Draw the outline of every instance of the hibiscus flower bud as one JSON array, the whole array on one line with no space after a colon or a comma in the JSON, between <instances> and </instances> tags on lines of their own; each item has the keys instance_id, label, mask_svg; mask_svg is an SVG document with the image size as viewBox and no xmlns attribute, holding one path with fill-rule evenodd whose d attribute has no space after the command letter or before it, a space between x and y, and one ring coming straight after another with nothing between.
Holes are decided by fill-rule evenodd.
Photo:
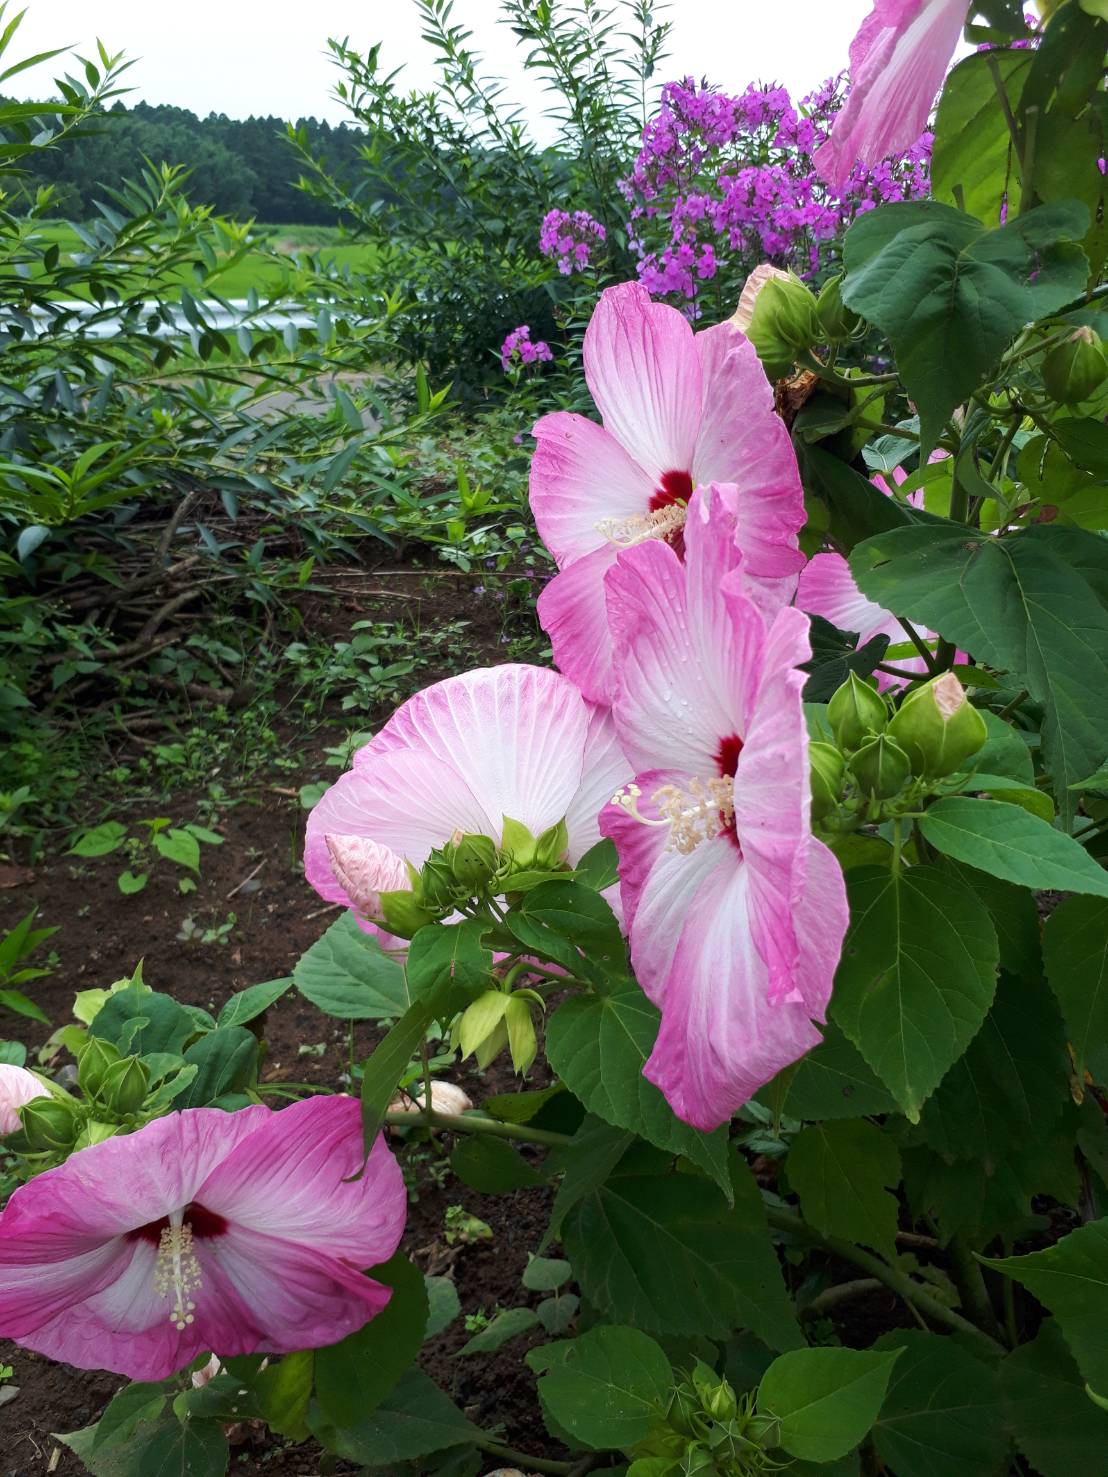
<instances>
[{"instance_id":1,"label":"hibiscus flower bud","mask_svg":"<svg viewBox=\"0 0 1108 1477\"><path fill-rule=\"evenodd\" d=\"M511 997L500 991L492 990L481 995L468 1006L458 1023L456 1040L461 1047L463 1058L474 1054L478 1065L484 1070L508 1043L508 1033L505 1021L505 1014Z\"/></svg>"},{"instance_id":2,"label":"hibiscus flower bud","mask_svg":"<svg viewBox=\"0 0 1108 1477\"><path fill-rule=\"evenodd\" d=\"M837 342L853 336L860 328L863 321L860 316L847 308L843 302L841 292L842 275L829 279L819 294L816 304L816 311L825 337L832 342Z\"/></svg>"},{"instance_id":3,"label":"hibiscus flower bud","mask_svg":"<svg viewBox=\"0 0 1108 1477\"><path fill-rule=\"evenodd\" d=\"M927 683L908 696L889 724L888 733L908 755L915 773L930 778L941 778L954 773L984 745L988 732L984 718L967 700L961 684L953 673L947 672Z\"/></svg>"},{"instance_id":4,"label":"hibiscus flower bud","mask_svg":"<svg viewBox=\"0 0 1108 1477\"><path fill-rule=\"evenodd\" d=\"M0 1064L0 1136L17 1132L21 1126L20 1109L35 1099L49 1096L49 1091L33 1073L20 1066L12 1064Z\"/></svg>"},{"instance_id":5,"label":"hibiscus flower bud","mask_svg":"<svg viewBox=\"0 0 1108 1477\"><path fill-rule=\"evenodd\" d=\"M94 1098L98 1095L106 1073L110 1067L120 1060L120 1053L114 1045L100 1038L90 1037L79 1057L77 1081L86 1098Z\"/></svg>"},{"instance_id":6,"label":"hibiscus flower bud","mask_svg":"<svg viewBox=\"0 0 1108 1477\"><path fill-rule=\"evenodd\" d=\"M1108 362L1101 339L1091 327L1081 326L1065 341L1049 352L1043 361L1041 371L1044 384L1050 397L1062 405L1076 405L1090 397L1108 377Z\"/></svg>"},{"instance_id":7,"label":"hibiscus flower bud","mask_svg":"<svg viewBox=\"0 0 1108 1477\"><path fill-rule=\"evenodd\" d=\"M137 1056L130 1056L113 1063L104 1074L99 1093L100 1099L116 1114L125 1117L136 1112L144 1102L149 1088L149 1072Z\"/></svg>"},{"instance_id":8,"label":"hibiscus flower bud","mask_svg":"<svg viewBox=\"0 0 1108 1477\"><path fill-rule=\"evenodd\" d=\"M850 760L850 769L862 791L874 800L891 799L900 793L912 777L912 766L907 753L885 734L881 734L857 750Z\"/></svg>"},{"instance_id":9,"label":"hibiscus flower bud","mask_svg":"<svg viewBox=\"0 0 1108 1477\"><path fill-rule=\"evenodd\" d=\"M66 1150L72 1146L80 1128L77 1104L69 1099L48 1095L29 1102L21 1109L20 1116L29 1148L34 1152Z\"/></svg>"},{"instance_id":10,"label":"hibiscus flower bud","mask_svg":"<svg viewBox=\"0 0 1108 1477\"><path fill-rule=\"evenodd\" d=\"M842 753L832 745L824 742L812 742L809 746L809 756L811 768L811 816L813 821L818 821L835 809L840 800L845 769L845 763Z\"/></svg>"},{"instance_id":11,"label":"hibiscus flower bud","mask_svg":"<svg viewBox=\"0 0 1108 1477\"><path fill-rule=\"evenodd\" d=\"M396 937L409 939L424 926L436 921L440 914L427 908L419 901L416 893L411 890L381 892L378 896L379 915L382 926Z\"/></svg>"},{"instance_id":12,"label":"hibiscus flower bud","mask_svg":"<svg viewBox=\"0 0 1108 1477\"><path fill-rule=\"evenodd\" d=\"M773 380L782 378L790 373L800 352L805 351L825 337L817 312L817 299L797 277L790 275L785 278L775 277L765 283L758 293L748 333L769 378Z\"/></svg>"},{"instance_id":13,"label":"hibiscus flower bud","mask_svg":"<svg viewBox=\"0 0 1108 1477\"><path fill-rule=\"evenodd\" d=\"M888 711L885 703L875 689L852 672L831 697L827 709L827 718L838 746L847 753L857 749L883 731L888 721Z\"/></svg>"},{"instance_id":14,"label":"hibiscus flower bud","mask_svg":"<svg viewBox=\"0 0 1108 1477\"><path fill-rule=\"evenodd\" d=\"M443 856L449 863L453 878L466 897L472 896L490 881L497 869L499 862L497 848L491 838L478 834L469 834L460 837L443 848Z\"/></svg>"},{"instance_id":15,"label":"hibiscus flower bud","mask_svg":"<svg viewBox=\"0 0 1108 1477\"><path fill-rule=\"evenodd\" d=\"M561 820L540 835L536 844L535 865L541 869L554 869L563 862L568 845L568 832L565 821Z\"/></svg>"},{"instance_id":16,"label":"hibiscus flower bud","mask_svg":"<svg viewBox=\"0 0 1108 1477\"><path fill-rule=\"evenodd\" d=\"M532 997L530 991L520 991L507 997L504 1019L513 1066L518 1073L524 1074L532 1064L537 1053L537 1037L531 1014Z\"/></svg>"}]
</instances>

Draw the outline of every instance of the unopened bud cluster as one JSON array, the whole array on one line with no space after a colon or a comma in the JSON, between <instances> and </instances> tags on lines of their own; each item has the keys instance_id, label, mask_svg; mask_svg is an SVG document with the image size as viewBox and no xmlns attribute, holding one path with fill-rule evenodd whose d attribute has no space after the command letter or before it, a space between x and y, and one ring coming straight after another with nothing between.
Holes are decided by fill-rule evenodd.
<instances>
[{"instance_id":1,"label":"unopened bud cluster","mask_svg":"<svg viewBox=\"0 0 1108 1477\"><path fill-rule=\"evenodd\" d=\"M1108 360L1102 340L1092 327L1082 326L1045 355L1041 368L1043 383L1051 399L1065 406L1077 405L1090 398L1108 378Z\"/></svg>"},{"instance_id":2,"label":"unopened bud cluster","mask_svg":"<svg viewBox=\"0 0 1108 1477\"><path fill-rule=\"evenodd\" d=\"M740 1477L779 1470L781 1465L769 1452L776 1443L779 1422L756 1412L753 1391L739 1397L729 1382L699 1361L689 1375L678 1381L664 1416L648 1438L636 1446L634 1455L662 1464L668 1461L674 1473L718 1474L722 1477Z\"/></svg>"},{"instance_id":3,"label":"unopened bud cluster","mask_svg":"<svg viewBox=\"0 0 1108 1477\"><path fill-rule=\"evenodd\" d=\"M830 279L817 296L792 273L770 271L758 279L747 333L756 350L769 378L774 381L790 374L796 362L816 345L841 342L857 334L862 327L862 320L844 305L841 293L841 277Z\"/></svg>"},{"instance_id":4,"label":"unopened bud cluster","mask_svg":"<svg viewBox=\"0 0 1108 1477\"><path fill-rule=\"evenodd\" d=\"M830 830L851 829L862 820L887 819L915 806L941 786L942 781L962 770L984 743L988 732L983 716L968 702L959 680L947 672L911 691L895 711L876 689L852 672L827 705L827 720L835 742L815 742L810 745L812 820Z\"/></svg>"}]
</instances>

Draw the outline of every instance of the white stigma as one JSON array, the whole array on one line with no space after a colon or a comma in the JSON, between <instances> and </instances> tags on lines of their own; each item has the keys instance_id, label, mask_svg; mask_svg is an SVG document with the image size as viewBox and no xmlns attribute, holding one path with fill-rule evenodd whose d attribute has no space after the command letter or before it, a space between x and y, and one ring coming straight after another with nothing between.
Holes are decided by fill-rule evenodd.
<instances>
[{"instance_id":1,"label":"white stigma","mask_svg":"<svg viewBox=\"0 0 1108 1477\"><path fill-rule=\"evenodd\" d=\"M673 503L657 509L644 515L634 515L622 520L612 519L604 520L596 525L597 531L604 539L620 547L629 547L651 539L665 539L678 532L683 528L686 521L687 507L682 503Z\"/></svg>"},{"instance_id":2,"label":"white stigma","mask_svg":"<svg viewBox=\"0 0 1108 1477\"><path fill-rule=\"evenodd\" d=\"M719 836L734 819L734 794L732 777L722 776L703 781L698 778L690 780L687 790L671 785L662 786L649 797L661 814L657 819L645 816L638 810L641 788L633 783L624 787L612 797L612 802L641 824L655 827L664 826L670 828L665 849L687 855L703 842Z\"/></svg>"},{"instance_id":3,"label":"white stigma","mask_svg":"<svg viewBox=\"0 0 1108 1477\"><path fill-rule=\"evenodd\" d=\"M174 1301L169 1317L174 1326L181 1331L193 1323L196 1305L191 1295L199 1289L202 1279L200 1264L192 1248L193 1241L191 1225L183 1220L183 1211L176 1211L170 1214L170 1225L162 1229L154 1270L154 1287L159 1296L172 1296Z\"/></svg>"}]
</instances>

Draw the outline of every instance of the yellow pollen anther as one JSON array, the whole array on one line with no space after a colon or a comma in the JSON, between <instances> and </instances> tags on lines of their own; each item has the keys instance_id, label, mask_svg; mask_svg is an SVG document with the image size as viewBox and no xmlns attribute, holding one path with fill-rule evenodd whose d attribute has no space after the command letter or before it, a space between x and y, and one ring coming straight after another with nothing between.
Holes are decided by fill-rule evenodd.
<instances>
[{"instance_id":1,"label":"yellow pollen anther","mask_svg":"<svg viewBox=\"0 0 1108 1477\"><path fill-rule=\"evenodd\" d=\"M192 1227L180 1219L182 1212L175 1212L171 1217L171 1224L162 1230L154 1269L154 1287L159 1296L173 1296L175 1302L168 1317L180 1332L193 1323L196 1305L190 1295L198 1290L202 1280L201 1267L192 1248Z\"/></svg>"},{"instance_id":2,"label":"yellow pollen anther","mask_svg":"<svg viewBox=\"0 0 1108 1477\"><path fill-rule=\"evenodd\" d=\"M733 778L722 776L703 780L693 777L685 791L674 785L662 786L649 797L660 813L657 819L642 815L638 807L642 789L633 783L624 787L612 797L612 803L621 807L634 819L644 825L669 827L666 849L688 855L702 842L721 835L734 818Z\"/></svg>"},{"instance_id":3,"label":"yellow pollen anther","mask_svg":"<svg viewBox=\"0 0 1108 1477\"><path fill-rule=\"evenodd\" d=\"M680 531L686 522L687 507L682 503L673 503L643 515L634 515L622 520L611 519L605 520L596 525L598 533L608 541L620 547L629 547L651 539L664 539Z\"/></svg>"}]
</instances>

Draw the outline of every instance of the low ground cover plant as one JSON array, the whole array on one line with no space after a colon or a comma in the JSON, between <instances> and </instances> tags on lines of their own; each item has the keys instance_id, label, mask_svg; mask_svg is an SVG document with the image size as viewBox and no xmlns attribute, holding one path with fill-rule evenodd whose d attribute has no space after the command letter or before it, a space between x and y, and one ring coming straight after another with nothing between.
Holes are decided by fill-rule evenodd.
<instances>
[{"instance_id":1,"label":"low ground cover plant","mask_svg":"<svg viewBox=\"0 0 1108 1477\"><path fill-rule=\"evenodd\" d=\"M127 1378L95 1422L58 1438L97 1477L233 1471L244 1427L314 1447L320 1468L474 1474L499 1463L548 1474L1048 1477L1108 1473L1108 613L1103 64L1108 22L1096 0L1047 5L1033 27L1011 0L879 0L852 44L849 88L810 165L830 190L858 167L878 176L933 124L929 195L869 203L844 229L834 276L812 282L763 262L719 321L658 301L635 273L601 291L581 340L581 383L532 427L529 508L553 572L536 605L554 660L471 665L424 686L348 747L320 746L321 782L304 791L303 874L335 919L285 976L188 1006L135 975L87 993L35 1054L4 1050L0 1127L7 1202L0 1215L0 1337L54 1360ZM483 1197L544 1190L545 1221L510 1300L463 1312L452 1277L457 1258L497 1237L454 1189L431 1248L405 1240L406 1217L448 1175ZM527 1441L508 1445L496 1414L461 1407L428 1371L428 1344L457 1321L461 1361L518 1355L536 1388ZM294 996L350 1036L343 1082L298 1081L266 1071L267 1013ZM370 692L408 675L377 659L387 632L354 620L338 654ZM554 257L603 243L589 224L550 222ZM470 78L444 5L426 3L460 87ZM373 1023L373 1049L355 1051L356 1024ZM510 1063L516 1088L488 1090ZM962 36L981 48L950 65ZM583 4L572 24L606 23Z\"/></svg>"}]
</instances>

